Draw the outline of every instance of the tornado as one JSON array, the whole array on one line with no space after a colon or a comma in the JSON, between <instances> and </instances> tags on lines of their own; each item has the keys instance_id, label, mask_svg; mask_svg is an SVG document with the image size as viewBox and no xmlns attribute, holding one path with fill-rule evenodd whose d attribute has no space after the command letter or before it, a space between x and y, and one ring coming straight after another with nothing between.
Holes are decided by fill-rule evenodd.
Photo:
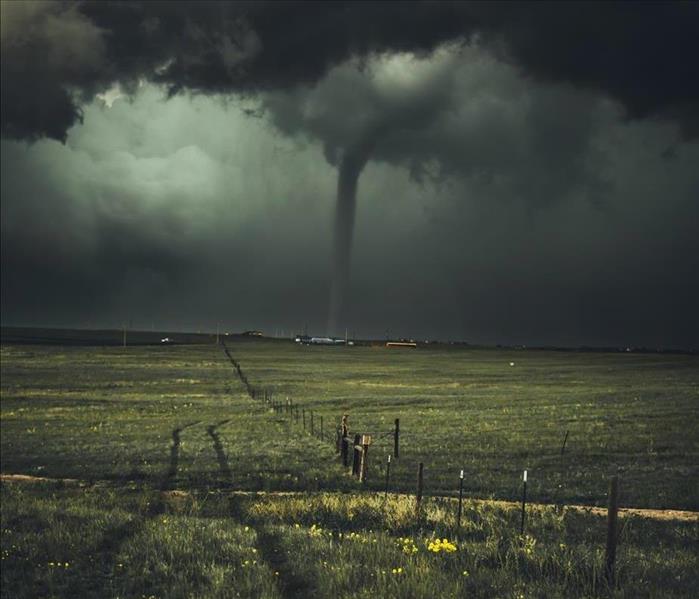
<instances>
[{"instance_id":1,"label":"tornado","mask_svg":"<svg viewBox=\"0 0 699 599\"><path fill-rule=\"evenodd\" d=\"M345 322L347 310L347 292L349 284L351 256L356 208L356 200L359 177L369 158L375 144L375 137L372 136L346 148L339 165L334 235L334 245L329 313L327 330L329 335L337 334L338 326Z\"/></svg>"}]
</instances>

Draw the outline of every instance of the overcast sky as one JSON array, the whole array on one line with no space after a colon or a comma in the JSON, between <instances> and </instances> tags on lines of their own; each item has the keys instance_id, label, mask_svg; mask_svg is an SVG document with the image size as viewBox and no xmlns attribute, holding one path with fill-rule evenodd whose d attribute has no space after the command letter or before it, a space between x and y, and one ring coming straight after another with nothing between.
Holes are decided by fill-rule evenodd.
<instances>
[{"instance_id":1,"label":"overcast sky","mask_svg":"<svg viewBox=\"0 0 699 599\"><path fill-rule=\"evenodd\" d=\"M107 326L171 329L248 329L325 334L336 260L338 174L361 147L362 157L355 165L356 211L343 307L330 333L466 340L475 343L638 346L696 348L699 344L699 103L697 67L698 4L488 4L472 3L250 4L2 2L2 325Z\"/></svg>"}]
</instances>

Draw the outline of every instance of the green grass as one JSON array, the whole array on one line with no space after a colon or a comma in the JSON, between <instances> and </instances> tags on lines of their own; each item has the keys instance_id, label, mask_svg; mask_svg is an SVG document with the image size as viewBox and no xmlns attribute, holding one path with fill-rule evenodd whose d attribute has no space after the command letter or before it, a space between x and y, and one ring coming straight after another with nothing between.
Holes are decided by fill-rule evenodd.
<instances>
[{"instance_id":1,"label":"green grass","mask_svg":"<svg viewBox=\"0 0 699 599\"><path fill-rule=\"evenodd\" d=\"M12 485L2 485L2 597L278 597L274 574L262 561L250 560L250 548L256 545L255 533L229 517L201 517L196 502L191 502L183 508L175 504L165 505L158 494L95 489L78 491L44 486L26 489Z\"/></svg>"},{"instance_id":2,"label":"green grass","mask_svg":"<svg viewBox=\"0 0 699 599\"><path fill-rule=\"evenodd\" d=\"M2 483L1 496L2 597L344 597L677 597L692 597L697 584L698 519L657 521L626 515L618 555L618 586L609 590L602 574L605 526L602 516L562 506L574 504L605 505L609 474L621 474L622 506L691 509L699 508L699 360L694 356L600 354L435 348L403 351L364 347L346 348L301 347L286 343L247 341L228 345L252 383L314 412L316 429L324 416L326 440L314 438L290 417L250 398L221 348L213 345L114 347L3 345L0 356L0 471L80 482ZM363 487L343 470L333 449L333 428L344 411L350 414L351 431L374 433L368 483ZM401 418L401 459L392 463L391 490L413 493L417 462L425 462L425 502L421 520L415 520L414 498L371 492L384 489L384 458L392 449L392 439L376 434L391 431L394 418ZM558 504L529 508L526 539L518 537L518 512L506 504L474 498L518 499L523 467L530 470L529 498L532 502ZM464 525L456 530L454 499L461 467L466 471ZM454 540L459 550L448 554L428 552L426 542L436 537ZM564 456L559 451L566 430L571 431Z\"/></svg>"},{"instance_id":3,"label":"green grass","mask_svg":"<svg viewBox=\"0 0 699 599\"><path fill-rule=\"evenodd\" d=\"M483 350L391 350L368 348L320 348L268 342L228 344L251 381L314 411L316 430L322 414L328 439L343 412L349 412L352 431L390 433L395 418L400 417L402 434L401 460L392 464L392 488L412 492L417 462L424 461L426 493L455 493L460 468L466 471L465 490L471 496L517 499L522 469L530 469L529 491L533 501L605 505L608 475L622 474L622 503L639 507L699 509L699 432L693 424L699 416L699 358L692 356L594 354ZM304 437L301 426L249 399L221 349L212 345L127 348L3 346L0 415L2 471L85 479L139 480L160 485L172 465L173 434L178 428L177 468L167 485L232 486L241 490L351 488L333 456L332 444ZM369 487L382 488L385 456L393 450L391 436L377 437L370 450ZM567 429L570 433L564 456L559 451Z\"/></svg>"},{"instance_id":4,"label":"green grass","mask_svg":"<svg viewBox=\"0 0 699 599\"><path fill-rule=\"evenodd\" d=\"M413 491L417 462L425 462L426 490L435 493L456 492L460 468L466 469L465 490L472 496L515 499L519 496L521 470L528 468L531 497L544 502L605 504L609 475L622 474L622 499L625 504L643 507L699 509L699 428L690 424L699 421L699 357L689 356L449 349L389 350L381 348L340 348L302 347L276 343L243 343L229 346L249 379L283 396L289 395L336 426L343 411L349 413L351 429L361 432L391 432L395 418L400 418L402 435L401 460L392 467L395 489ZM384 459L393 450L391 437L382 437L371 449L370 487L381 488ZM570 431L564 456L560 451L566 431Z\"/></svg>"},{"instance_id":5,"label":"green grass","mask_svg":"<svg viewBox=\"0 0 699 599\"><path fill-rule=\"evenodd\" d=\"M84 480L141 481L151 485L172 487L229 486L244 489L315 489L347 484L328 444L300 437L285 421L260 404L251 402L221 349L213 346L180 346L141 348L9 347L2 347L2 391L0 407L1 457L2 471L60 478L75 478Z\"/></svg>"},{"instance_id":6,"label":"green grass","mask_svg":"<svg viewBox=\"0 0 699 599\"><path fill-rule=\"evenodd\" d=\"M567 508L542 507L529 510L526 537L518 537L518 510L491 502L466 501L462 529L455 530L454 501L426 499L420 521L415 520L413 498L331 493L287 495L204 491L175 495L139 489L70 488L49 484L4 484L2 488L2 597L10 597L380 597L518 597L690 597L695 590L699 560L694 550L699 540L699 522L663 522L634 517L622 518L616 585L610 589L603 575L604 517ZM457 549L451 553L428 551L428 543L436 539L448 539Z\"/></svg>"}]
</instances>

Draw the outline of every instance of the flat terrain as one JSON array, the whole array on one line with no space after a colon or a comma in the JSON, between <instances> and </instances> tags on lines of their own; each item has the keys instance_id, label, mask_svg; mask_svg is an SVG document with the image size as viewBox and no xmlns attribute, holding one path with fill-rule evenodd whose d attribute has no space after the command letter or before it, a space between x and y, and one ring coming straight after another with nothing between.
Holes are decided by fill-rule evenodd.
<instances>
[{"instance_id":1,"label":"flat terrain","mask_svg":"<svg viewBox=\"0 0 699 599\"><path fill-rule=\"evenodd\" d=\"M119 346L3 344L1 352L0 427L2 597L433 597L437 587L443 596L518 597L680 597L691 596L697 585L699 522L692 514L629 512L622 518L616 585L610 589L603 575L604 511L577 509L571 505L605 506L609 475L621 475L621 506L651 509L695 510L699 509L699 359L695 356L584 353L435 348L399 350L365 347L304 347L285 342L228 340L227 347L252 385L306 411L307 424L250 397L222 347L214 344ZM373 433L368 483L362 486L347 474L335 454L334 430L342 413L349 413L350 431ZM529 469L529 499L538 504L527 512L527 536L520 538L518 507L498 500L518 500L523 468ZM384 500L384 460L393 449L393 419L401 421L401 457L392 463L389 498ZM425 462L425 503L417 519L413 499L397 492L413 492L417 462ZM462 527L456 528L454 499L463 467L467 499ZM457 549L434 549L435 538L447 538ZM320 416L324 422L324 439L318 438ZM312 411L315 436L309 435Z\"/></svg>"},{"instance_id":2,"label":"flat terrain","mask_svg":"<svg viewBox=\"0 0 699 599\"><path fill-rule=\"evenodd\" d=\"M277 343L248 343L230 347L247 376L283 397L288 395L337 425L342 412L350 413L350 428L359 432L391 432L395 418L399 418L404 440L400 463L393 469L399 489L413 490L417 462L425 462L426 489L440 493L456 491L460 468L465 469L467 493L480 497L515 498L519 496L521 471L528 467L531 496L541 501L605 505L609 475L620 474L623 478L623 503L639 507L699 509L699 357L693 356L452 349L411 349L301 347ZM385 437L372 448L375 466L383 464L386 454L393 451L391 437ZM381 477L377 470L369 478L380 487ZM564 455L560 451L567 430L569 434Z\"/></svg>"}]
</instances>

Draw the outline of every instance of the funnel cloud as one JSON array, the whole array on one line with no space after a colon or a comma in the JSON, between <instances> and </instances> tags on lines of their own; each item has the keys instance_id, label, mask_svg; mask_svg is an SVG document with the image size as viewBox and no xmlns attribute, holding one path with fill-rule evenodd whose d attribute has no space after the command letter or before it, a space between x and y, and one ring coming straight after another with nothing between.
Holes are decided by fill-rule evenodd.
<instances>
[{"instance_id":1,"label":"funnel cloud","mask_svg":"<svg viewBox=\"0 0 699 599\"><path fill-rule=\"evenodd\" d=\"M346 149L341 159L338 169L337 200L334 233L334 246L332 275L328 322L328 335L337 334L338 330L346 316L347 289L349 284L352 247L355 221L358 183L362 171L371 156L371 152L375 144L375 137L371 136Z\"/></svg>"}]
</instances>

